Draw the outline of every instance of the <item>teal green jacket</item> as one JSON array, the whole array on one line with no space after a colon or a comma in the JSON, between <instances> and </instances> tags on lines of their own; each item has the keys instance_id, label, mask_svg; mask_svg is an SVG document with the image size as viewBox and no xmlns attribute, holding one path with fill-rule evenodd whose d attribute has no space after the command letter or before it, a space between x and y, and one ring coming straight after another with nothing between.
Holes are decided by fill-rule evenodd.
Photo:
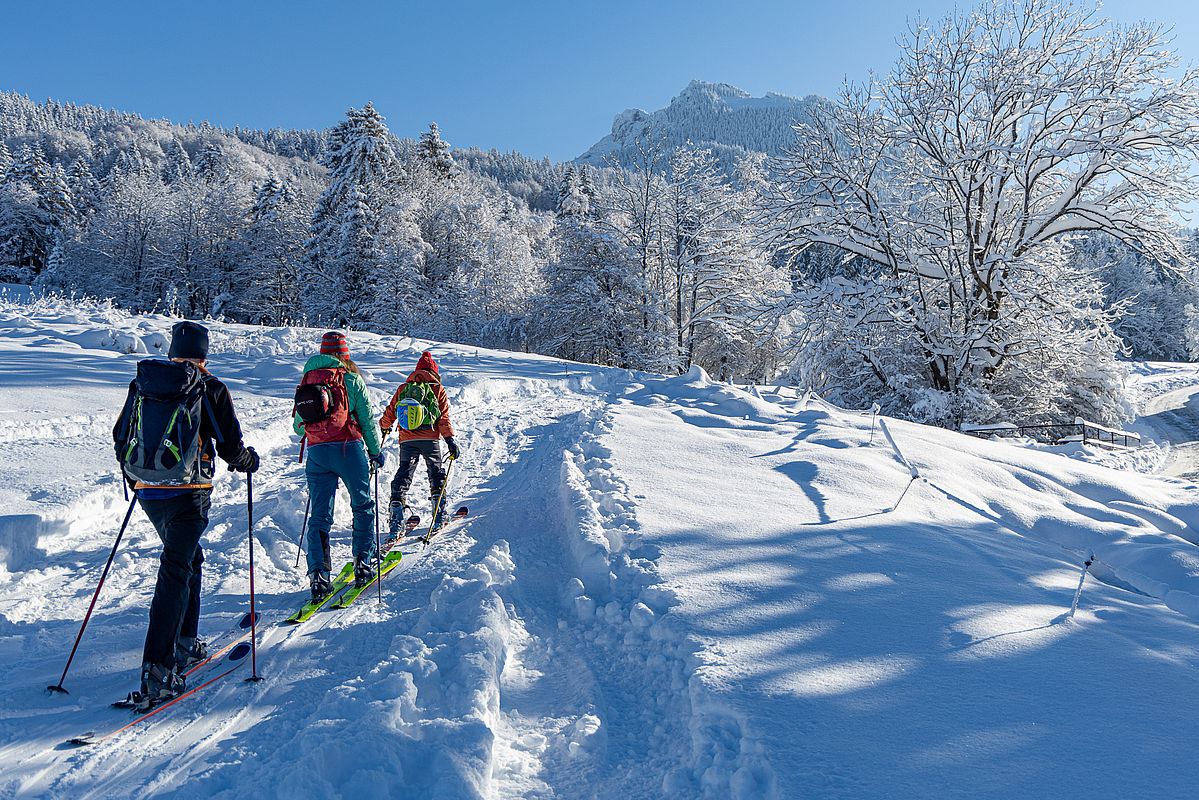
<instances>
[{"instance_id":1,"label":"teal green jacket","mask_svg":"<svg viewBox=\"0 0 1199 800\"><path fill-rule=\"evenodd\" d=\"M377 455L381 449L381 439L375 418L372 412L364 381L359 374L347 371L345 375L345 383L350 406L350 413L354 415L362 432L365 444L370 455ZM304 373L319 369L344 368L344 364L334 356L320 354L309 357L304 367ZM301 418L297 413L293 420L293 428L297 435L304 436L304 430Z\"/></svg>"}]
</instances>

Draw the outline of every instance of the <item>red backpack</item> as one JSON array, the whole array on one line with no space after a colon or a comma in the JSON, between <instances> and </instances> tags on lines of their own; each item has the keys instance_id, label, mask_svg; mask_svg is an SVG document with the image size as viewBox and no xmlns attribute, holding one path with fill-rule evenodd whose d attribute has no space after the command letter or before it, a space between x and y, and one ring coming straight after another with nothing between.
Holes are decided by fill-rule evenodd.
<instances>
[{"instance_id":1,"label":"red backpack","mask_svg":"<svg viewBox=\"0 0 1199 800\"><path fill-rule=\"evenodd\" d=\"M305 438L310 445L334 442L356 441L362 437L358 422L350 413L348 393L345 384L345 368L323 368L310 371L305 374L295 393L294 413L299 414L304 425Z\"/></svg>"}]
</instances>

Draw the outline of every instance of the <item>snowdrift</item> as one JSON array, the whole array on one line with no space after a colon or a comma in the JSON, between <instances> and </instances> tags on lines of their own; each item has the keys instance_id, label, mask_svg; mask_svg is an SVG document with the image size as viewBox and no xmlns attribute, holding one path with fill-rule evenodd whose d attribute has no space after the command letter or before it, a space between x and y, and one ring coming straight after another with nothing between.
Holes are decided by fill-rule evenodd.
<instances>
[{"instance_id":1,"label":"snowdrift","mask_svg":"<svg viewBox=\"0 0 1199 800\"><path fill-rule=\"evenodd\" d=\"M303 474L287 419L292 388L321 331L213 324L212 369L230 385L249 440L265 457L255 484L259 604L265 615L259 646L260 684L219 684L148 725L89 750L64 749L63 739L122 718L106 705L135 682L157 554L155 534L137 513L67 683L72 695L48 698L41 689L57 677L112 542L123 504L107 434L139 357L162 352L172 319L21 298L0 310L0 797L630 797L1188 797L1199 775L1192 753L1199 612L1199 496L1192 485L846 410L788 391L713 384L701 371L666 378L406 338L351 334L351 347L379 407L426 347L441 362L465 456L454 468L451 503L470 503L472 519L428 548L408 548L384 595L296 628L275 625L301 600L303 577L294 566L304 504ZM243 478L221 474L207 538L202 635L216 635L246 610L247 561ZM348 507L342 496L334 534L335 556L348 557ZM1092 558L1077 615L1067 615L1085 560Z\"/></svg>"}]
</instances>

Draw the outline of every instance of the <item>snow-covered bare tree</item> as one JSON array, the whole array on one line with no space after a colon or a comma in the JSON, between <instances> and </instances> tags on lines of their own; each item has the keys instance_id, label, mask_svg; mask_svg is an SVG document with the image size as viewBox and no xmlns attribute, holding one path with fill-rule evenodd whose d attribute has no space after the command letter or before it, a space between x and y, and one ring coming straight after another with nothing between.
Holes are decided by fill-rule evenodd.
<instances>
[{"instance_id":1,"label":"snow-covered bare tree","mask_svg":"<svg viewBox=\"0 0 1199 800\"><path fill-rule=\"evenodd\" d=\"M557 227L557 256L546 268L547 289L545 298L536 311L532 344L541 352L575 360L628 368L638 367L644 358L642 300L644 294L638 280L640 272L636 252L622 242L609 225L601 226L589 218L574 216L562 219Z\"/></svg>"},{"instance_id":2,"label":"snow-covered bare tree","mask_svg":"<svg viewBox=\"0 0 1199 800\"><path fill-rule=\"evenodd\" d=\"M1115 380L1089 390L1074 403L1028 400L1029 393L1065 398L1082 369L1117 377L1108 315L1078 288L1087 280L1061 258L1062 238L1074 233L1102 230L1166 265L1185 259L1170 215L1197 188L1187 172L1199 148L1199 70L1180 71L1165 29L1149 23L1113 26L1092 11L1060 0L1001 0L970 13L955 13L935 25L915 24L902 42L902 55L886 79L846 89L836 106L815 109L811 123L797 126L797 143L776 164L780 178L769 209L775 243L795 249L817 244L836 247L865 264L858 292L836 285L838 295L864 298L839 328L807 328L809 345L824 337L840 343L809 347L803 358L834 349L868 364L874 395L900 407L958 407L942 423L972 412L957 401L924 397L924 392L991 395L1004 385L1002 406L1016 416L1053 406L1110 419L1119 415ZM854 380L831 364L810 366L830 381ZM877 333L883 331L891 346L874 351ZM1053 318L1071 320L1071 328L1045 323ZM829 295L815 287L812 306ZM1048 356L1063 369L1045 372Z\"/></svg>"},{"instance_id":3,"label":"snow-covered bare tree","mask_svg":"<svg viewBox=\"0 0 1199 800\"><path fill-rule=\"evenodd\" d=\"M669 372L677 368L670 327L669 251L668 234L663 225L668 186L665 174L667 156L657 138L653 134L636 143L636 160L631 168L617 172L608 192L601 198L595 221L599 229L612 238L631 255L636 274L627 279L628 285L635 285L639 289L640 323L637 330L628 332L626 338L628 356L637 368Z\"/></svg>"},{"instance_id":4,"label":"snow-covered bare tree","mask_svg":"<svg viewBox=\"0 0 1199 800\"><path fill-rule=\"evenodd\" d=\"M671 158L661 224L667 241L667 299L671 324L675 334L675 358L678 370L685 371L696 361L725 380L736 374L763 378L762 371L743 372L772 304L782 293L781 275L770 268L764 255L750 240L750 192L736 189L710 150L688 146L676 150Z\"/></svg>"}]
</instances>

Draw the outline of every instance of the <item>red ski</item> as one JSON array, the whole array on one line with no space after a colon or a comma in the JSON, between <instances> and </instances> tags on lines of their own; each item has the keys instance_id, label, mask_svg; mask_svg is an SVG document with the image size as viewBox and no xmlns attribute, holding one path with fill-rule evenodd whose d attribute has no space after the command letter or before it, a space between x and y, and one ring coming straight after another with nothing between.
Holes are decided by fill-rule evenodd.
<instances>
[{"instance_id":1,"label":"red ski","mask_svg":"<svg viewBox=\"0 0 1199 800\"><path fill-rule=\"evenodd\" d=\"M166 702L160 704L129 722L103 734L92 731L66 740L69 745L83 746L97 744L112 738L148 720L189 697L208 687L237 670L245 661L246 656L250 654L250 645L242 641L231 649L224 664L225 668L206 681L188 690Z\"/></svg>"}]
</instances>

